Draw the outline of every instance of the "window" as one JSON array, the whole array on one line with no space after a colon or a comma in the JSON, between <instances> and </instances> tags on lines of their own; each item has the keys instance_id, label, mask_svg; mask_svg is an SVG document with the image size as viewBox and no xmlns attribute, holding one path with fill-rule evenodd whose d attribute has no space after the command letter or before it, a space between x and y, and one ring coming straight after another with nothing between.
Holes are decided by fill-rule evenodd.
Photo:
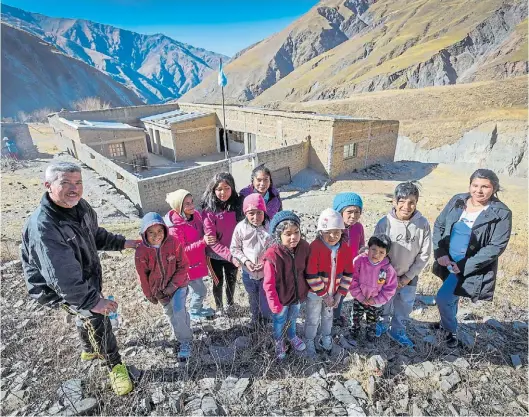
<instances>
[{"instance_id":1,"label":"window","mask_svg":"<svg viewBox=\"0 0 529 417\"><path fill-rule=\"evenodd\" d=\"M344 159L346 159L353 158L357 156L357 143L352 143L344 146L344 156L343 154Z\"/></svg>"},{"instance_id":2,"label":"window","mask_svg":"<svg viewBox=\"0 0 529 417\"><path fill-rule=\"evenodd\" d=\"M124 146L123 143L114 143L116 144L111 144L109 145L109 149L110 157L120 157L125 156Z\"/></svg>"}]
</instances>

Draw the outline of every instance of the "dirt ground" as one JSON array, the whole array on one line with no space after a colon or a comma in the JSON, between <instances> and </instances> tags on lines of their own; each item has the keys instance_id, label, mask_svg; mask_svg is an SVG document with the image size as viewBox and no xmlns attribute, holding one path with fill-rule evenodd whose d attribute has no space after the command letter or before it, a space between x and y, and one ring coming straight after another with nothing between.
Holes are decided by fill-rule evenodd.
<instances>
[{"instance_id":1,"label":"dirt ground","mask_svg":"<svg viewBox=\"0 0 529 417\"><path fill-rule=\"evenodd\" d=\"M500 261L500 274L494 302L473 304L463 299L458 312L462 331L474 341L453 351L445 347L439 333L430 329L429 324L438 320L437 308L425 296L434 295L440 284L427 267L421 278L409 332L417 347L412 351L399 347L384 336L373 344L361 339L356 346L335 347L330 355L322 354L314 361L291 353L281 364L274 357L270 329L252 332L244 326L248 321L247 297L242 284L238 283L236 298L239 308L232 316L194 326L193 358L185 366L176 362L175 347L160 307L149 304L143 297L135 275L132 250L100 253L104 276L104 294L114 294L120 306L121 327L117 336L125 362L143 371L133 393L123 398L116 398L109 389L105 370L97 364L79 361L80 346L72 323L62 312L45 309L30 300L25 287L17 252L23 222L38 204L43 192L42 177L46 166L57 155L59 149L42 125L34 136L42 156L12 171L3 171L1 181L2 254L0 376L2 415L73 415L81 412L68 407L60 388L68 380L77 379L82 382L84 399L94 399L94 406L87 413L102 415L417 415L527 415L527 325L528 321L527 220L527 183L525 179L500 178L504 189L500 197L513 211L513 232L509 246ZM378 166L352 174L328 185L327 190L288 187L282 191L285 209L294 209L302 215L304 229L315 225L317 213L330 205L334 194L343 191L356 191L364 198L362 220L368 237L379 218L390 209L392 193L396 184L407 179L419 180L421 185L419 209L431 223L452 195L466 190L471 171L444 165L404 162ZM85 197L97 212L102 226L131 238L137 236L139 218L133 205L95 172L84 168ZM333 328L336 343L349 333L347 329ZM349 312L351 301L347 298L344 311ZM302 332L302 315L298 333Z\"/></svg>"}]
</instances>

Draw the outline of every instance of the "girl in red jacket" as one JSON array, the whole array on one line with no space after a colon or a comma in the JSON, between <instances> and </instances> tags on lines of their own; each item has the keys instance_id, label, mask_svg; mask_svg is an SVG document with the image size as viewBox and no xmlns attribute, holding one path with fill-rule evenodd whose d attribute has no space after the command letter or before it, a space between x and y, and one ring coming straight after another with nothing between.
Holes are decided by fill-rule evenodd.
<instances>
[{"instance_id":1,"label":"girl in red jacket","mask_svg":"<svg viewBox=\"0 0 529 417\"><path fill-rule=\"evenodd\" d=\"M151 302L155 304L160 303L172 327L174 337L180 342L180 349L178 355L178 360L185 361L190 357L192 336L189 316L186 310L186 303L189 263L182 246L177 240L170 236L162 218L159 214L151 212L146 214L143 219L141 229L142 243L136 248L135 259L136 269L144 295Z\"/></svg>"},{"instance_id":2,"label":"girl in red jacket","mask_svg":"<svg viewBox=\"0 0 529 417\"><path fill-rule=\"evenodd\" d=\"M166 195L166 201L172 209L168 212L164 218L165 223L168 227L170 235L176 238L182 245L189 261L189 286L192 290L190 304L190 316L192 321L199 321L202 319L212 319L215 313L213 309L204 306L203 304L207 294L207 290L203 278L208 276L208 270L206 258L206 248L208 244L214 244L216 240L215 237L204 235L202 217L199 212L195 209L193 197L188 190L180 189Z\"/></svg>"},{"instance_id":3,"label":"girl in red jacket","mask_svg":"<svg viewBox=\"0 0 529 417\"><path fill-rule=\"evenodd\" d=\"M284 341L285 333L295 351L302 351L306 348L305 343L296 335L296 320L299 314L301 303L306 299L309 288L304 276L309 252L309 244L301 238L300 221L297 215L290 211L279 211L270 222L269 230L274 242L266 251L264 255L264 271L263 286L269 306L273 314L273 334L276 344L276 354L278 359L284 359L286 355L286 347Z\"/></svg>"},{"instance_id":4,"label":"girl in red jacket","mask_svg":"<svg viewBox=\"0 0 529 417\"><path fill-rule=\"evenodd\" d=\"M218 314L224 313L222 292L224 280L226 280L226 294L228 309L233 306L237 272L240 265L237 259L233 257L230 251L230 246L233 233L237 224L243 217L239 199L235 187L235 183L231 174L225 172L216 174L207 186L202 199L204 230L205 234L216 238L216 242L206 248L206 252L213 281L213 294Z\"/></svg>"},{"instance_id":5,"label":"girl in red jacket","mask_svg":"<svg viewBox=\"0 0 529 417\"><path fill-rule=\"evenodd\" d=\"M316 354L315 340L319 326L321 336L320 347L326 351L332 351L332 341L331 332L335 308L339 306L342 298L346 296L352 281L352 260L351 249L345 241L343 234L345 227L342 215L333 209L328 208L321 213L318 222L318 236L310 245L310 252L306 275L307 281L311 288L306 305L306 312L305 335L307 347L307 355L312 356Z\"/></svg>"}]
</instances>

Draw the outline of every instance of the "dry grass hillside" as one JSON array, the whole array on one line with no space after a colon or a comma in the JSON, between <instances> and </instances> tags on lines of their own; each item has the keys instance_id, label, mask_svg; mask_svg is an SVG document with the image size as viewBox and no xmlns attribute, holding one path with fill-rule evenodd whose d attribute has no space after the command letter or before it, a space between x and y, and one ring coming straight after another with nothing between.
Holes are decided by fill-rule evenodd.
<instances>
[{"instance_id":1,"label":"dry grass hillside","mask_svg":"<svg viewBox=\"0 0 529 417\"><path fill-rule=\"evenodd\" d=\"M523 76L499 81L487 81L447 86L407 90L394 90L357 94L350 98L338 100L318 100L298 103L280 102L268 103L268 106L287 110L310 111L319 113L344 114L353 116L396 120L400 121L399 134L405 136L416 142L421 141L425 147L432 148L456 142L466 132L487 121L514 121L523 136L527 119L528 100L527 77ZM262 103L260 98L254 102Z\"/></svg>"}]
</instances>

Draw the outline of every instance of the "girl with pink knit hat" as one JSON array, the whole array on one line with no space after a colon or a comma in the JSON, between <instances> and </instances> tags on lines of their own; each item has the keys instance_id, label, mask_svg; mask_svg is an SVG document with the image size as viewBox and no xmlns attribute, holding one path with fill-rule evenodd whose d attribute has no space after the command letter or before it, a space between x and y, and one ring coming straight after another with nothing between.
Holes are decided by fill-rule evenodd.
<instances>
[{"instance_id":1,"label":"girl with pink knit hat","mask_svg":"<svg viewBox=\"0 0 529 417\"><path fill-rule=\"evenodd\" d=\"M269 222L266 213L266 204L263 198L260 194L254 193L247 196L243 202L243 211L245 218L237 224L233 234L230 249L232 256L238 260L242 267L242 280L249 297L249 301L252 318L251 326L255 328L259 323L263 324L271 315L263 288L263 282L264 272L262 258L266 249L270 243L270 236L268 232Z\"/></svg>"}]
</instances>

